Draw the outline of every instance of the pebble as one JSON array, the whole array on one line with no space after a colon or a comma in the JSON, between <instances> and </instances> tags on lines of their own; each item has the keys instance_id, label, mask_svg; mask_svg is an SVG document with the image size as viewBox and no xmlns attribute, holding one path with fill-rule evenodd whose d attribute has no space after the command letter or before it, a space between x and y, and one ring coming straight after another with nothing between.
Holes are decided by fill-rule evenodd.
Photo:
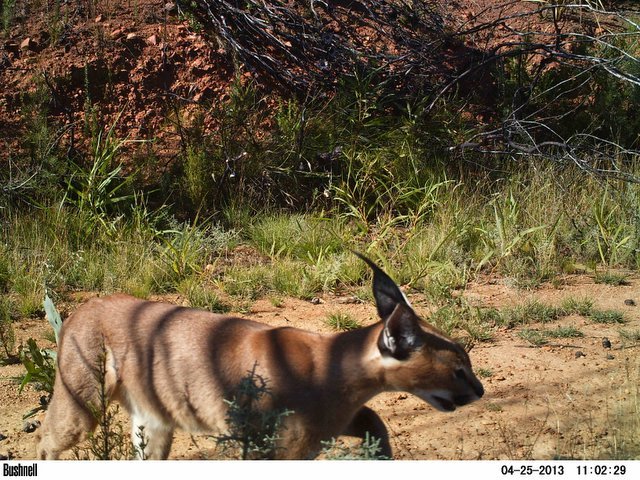
<instances>
[{"instance_id":1,"label":"pebble","mask_svg":"<svg viewBox=\"0 0 640 480\"><path fill-rule=\"evenodd\" d=\"M625 299L624 302L625 305L630 306L635 306L636 304L636 302L632 299Z\"/></svg>"},{"instance_id":2,"label":"pebble","mask_svg":"<svg viewBox=\"0 0 640 480\"><path fill-rule=\"evenodd\" d=\"M156 46L158 45L160 41L158 36L155 34L153 34L146 39L146 43L149 45ZM206 266L205 269L206 271Z\"/></svg>"},{"instance_id":3,"label":"pebble","mask_svg":"<svg viewBox=\"0 0 640 480\"><path fill-rule=\"evenodd\" d=\"M581 351L577 351L576 353L575 351L575 358L586 357L586 355L585 353Z\"/></svg>"},{"instance_id":4,"label":"pebble","mask_svg":"<svg viewBox=\"0 0 640 480\"><path fill-rule=\"evenodd\" d=\"M31 50L35 48L35 42L29 37L25 39L20 43L20 49L23 50Z\"/></svg>"},{"instance_id":5,"label":"pebble","mask_svg":"<svg viewBox=\"0 0 640 480\"><path fill-rule=\"evenodd\" d=\"M7 436L1 433L0 434L0 441L2 441L6 439L7 437Z\"/></svg>"},{"instance_id":6,"label":"pebble","mask_svg":"<svg viewBox=\"0 0 640 480\"><path fill-rule=\"evenodd\" d=\"M614 355L610 354L609 353L606 357L607 360L611 360L615 359Z\"/></svg>"}]
</instances>

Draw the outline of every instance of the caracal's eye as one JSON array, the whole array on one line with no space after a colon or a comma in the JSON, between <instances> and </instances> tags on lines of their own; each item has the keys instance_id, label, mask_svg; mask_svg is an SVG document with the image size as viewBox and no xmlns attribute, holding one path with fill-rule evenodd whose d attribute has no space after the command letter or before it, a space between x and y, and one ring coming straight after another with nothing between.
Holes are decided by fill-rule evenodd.
<instances>
[{"instance_id":1,"label":"caracal's eye","mask_svg":"<svg viewBox=\"0 0 640 480\"><path fill-rule=\"evenodd\" d=\"M463 368L458 368L454 371L454 375L456 379L460 380L464 380L467 378L466 375L466 374Z\"/></svg>"}]
</instances>

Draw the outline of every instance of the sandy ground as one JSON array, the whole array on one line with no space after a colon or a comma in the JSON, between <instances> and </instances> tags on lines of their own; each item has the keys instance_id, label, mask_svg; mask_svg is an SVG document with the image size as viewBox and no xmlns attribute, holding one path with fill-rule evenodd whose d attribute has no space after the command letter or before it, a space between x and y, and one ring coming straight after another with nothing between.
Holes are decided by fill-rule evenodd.
<instances>
[{"instance_id":1,"label":"sandy ground","mask_svg":"<svg viewBox=\"0 0 640 480\"><path fill-rule=\"evenodd\" d=\"M545 346L535 347L517 336L520 329L495 329L492 341L476 344L470 353L474 369L485 374L482 379L487 394L479 401L450 414L438 412L412 395L401 393L382 394L372 400L369 405L381 415L389 428L395 459L497 459L614 458L630 436L624 430L635 422L637 438L637 417L640 370L640 345L620 336L620 330L633 331L640 329L640 307L625 304L630 299L640 302L640 279L630 275L628 285L612 286L594 283L590 276L569 276L561 286L545 285L535 290L520 290L506 286L504 281L495 280L469 285L463 295L470 304L476 306L510 307L534 298L549 304L559 304L565 297L590 298L598 308L622 311L627 322L623 325L598 324L575 314L548 325L530 324L528 328L554 328L560 325L572 325L583 333L584 337L552 340ZM326 295L319 304L293 299L285 299L277 307L267 299L255 302L248 317L273 325L284 325L319 331L331 331L324 321L330 312L347 312L366 325L375 321L374 305L345 302L345 298ZM21 365L0 367L0 432L5 438L0 441L0 454L15 459L33 459L35 454L35 434L23 432L23 415L38 404L40 394L28 387L20 395L17 384L9 378L24 372ZM171 455L172 459L201 459L216 458L215 442L210 438L177 433ZM44 347L48 343L43 338L48 329L47 320L25 320L16 324L16 333L20 341L33 336ZM410 299L418 312L426 315L429 306L417 295ZM607 336L613 345L610 350L604 348L601 341Z\"/></svg>"}]
</instances>

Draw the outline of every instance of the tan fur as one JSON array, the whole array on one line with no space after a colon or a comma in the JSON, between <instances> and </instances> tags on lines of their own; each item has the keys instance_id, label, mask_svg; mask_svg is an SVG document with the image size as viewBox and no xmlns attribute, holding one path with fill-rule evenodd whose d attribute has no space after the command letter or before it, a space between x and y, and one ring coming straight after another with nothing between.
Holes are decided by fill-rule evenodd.
<instances>
[{"instance_id":1,"label":"tan fur","mask_svg":"<svg viewBox=\"0 0 640 480\"><path fill-rule=\"evenodd\" d=\"M37 454L40 459L57 459L61 452L73 446L96 426L88 405L98 405L95 369L106 355L106 385L112 399L121 402L131 415L134 433L142 424L149 443L144 451L149 458L166 458L170 452L173 430L179 428L191 432L225 432L225 398L230 398L239 381L253 369L267 381L272 394L262 408L285 408L295 412L286 418L279 447L274 454L278 458L313 458L321 448L321 442L345 434L361 436L367 431L381 438L383 453L391 454L386 431L380 417L362 405L380 392L398 390L414 393L442 410L449 410L482 397L482 386L472 372L467 354L448 338L422 322L418 328L418 346L408 358L399 360L382 354L378 344L385 322L350 332L325 335L292 328L273 328L256 322L168 304L140 300L123 294L90 300L63 323L58 358L58 368L53 397L41 429ZM408 306L398 305L392 315L416 316Z\"/></svg>"}]
</instances>

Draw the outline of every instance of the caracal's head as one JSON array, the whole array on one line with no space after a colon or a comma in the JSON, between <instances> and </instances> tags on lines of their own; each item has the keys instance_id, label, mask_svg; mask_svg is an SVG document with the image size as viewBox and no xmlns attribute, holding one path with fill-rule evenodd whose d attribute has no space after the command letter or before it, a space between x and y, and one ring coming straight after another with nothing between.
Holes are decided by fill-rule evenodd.
<instances>
[{"instance_id":1,"label":"caracal's head","mask_svg":"<svg viewBox=\"0 0 640 480\"><path fill-rule=\"evenodd\" d=\"M368 258L358 254L374 270L373 291L379 316L383 322L383 327L378 339L377 346L387 385L392 389L412 393L430 404L438 410L448 412L481 398L484 393L484 388L473 372L469 356L461 345L434 327L426 323L419 318L400 289L387 274Z\"/></svg>"}]
</instances>

